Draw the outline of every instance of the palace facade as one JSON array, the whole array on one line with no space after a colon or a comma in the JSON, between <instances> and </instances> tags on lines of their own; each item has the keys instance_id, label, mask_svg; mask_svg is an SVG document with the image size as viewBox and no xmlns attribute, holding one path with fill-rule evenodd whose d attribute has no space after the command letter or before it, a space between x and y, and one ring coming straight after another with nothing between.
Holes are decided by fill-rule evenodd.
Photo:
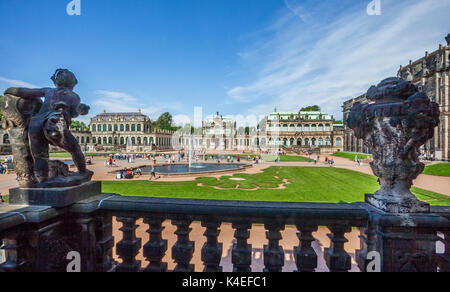
<instances>
[{"instance_id":1,"label":"palace facade","mask_svg":"<svg viewBox=\"0 0 450 292\"><path fill-rule=\"evenodd\" d=\"M300 149L319 148L322 153L329 153L338 151L342 151L344 143L343 129L343 125L335 123L333 117L325 113L319 112L306 112L302 111L296 112L277 112L276 110L268 116L266 126L266 137L261 139L261 145L265 147L266 143L270 146L281 146L285 148L295 148Z\"/></svg>"},{"instance_id":2,"label":"palace facade","mask_svg":"<svg viewBox=\"0 0 450 292\"><path fill-rule=\"evenodd\" d=\"M92 137L89 144L90 150L99 151L119 151L142 152L146 152L154 150L158 150L171 149L172 145L172 136L173 132L162 130L157 130L153 129L151 119L140 111L133 113L109 113L105 112L96 116L91 119L90 130Z\"/></svg>"},{"instance_id":3,"label":"palace facade","mask_svg":"<svg viewBox=\"0 0 450 292\"><path fill-rule=\"evenodd\" d=\"M333 117L327 114L319 112L275 112L268 115L265 130L252 128L240 131L236 129L236 122L218 115L205 119L202 125L201 133L187 134L181 134L178 139L179 143L179 147L186 149L192 144L192 149L207 151L208 150L231 151L252 151L263 150L263 151L284 149L297 152L308 149L314 149L326 154L338 151L342 151L344 142L343 129L343 125L334 123Z\"/></svg>"}]
</instances>

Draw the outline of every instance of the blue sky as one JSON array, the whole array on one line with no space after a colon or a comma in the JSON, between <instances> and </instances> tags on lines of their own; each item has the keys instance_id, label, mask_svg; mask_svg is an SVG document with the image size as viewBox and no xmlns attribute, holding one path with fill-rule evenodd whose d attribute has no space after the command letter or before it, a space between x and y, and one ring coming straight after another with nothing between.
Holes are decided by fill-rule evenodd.
<instances>
[{"instance_id":1,"label":"blue sky","mask_svg":"<svg viewBox=\"0 0 450 292\"><path fill-rule=\"evenodd\" d=\"M297 110L302 106L318 104L327 112L341 118L341 105L344 100L365 92L369 86L395 74L399 66L422 56L426 50L435 51L450 31L450 0L381 0L382 16L370 16L365 12L370 0L95 0L81 0L82 16L68 16L65 9L70 0L0 0L0 92L11 86L52 86L50 77L56 68L67 68L75 72L80 82L75 91L92 107L92 115L104 111L134 111L140 108L154 119L162 112L170 111L178 122L186 122L193 115L194 107L202 106L205 115L219 111L236 119L241 124L253 124L276 107L280 110Z\"/></svg>"}]
</instances>

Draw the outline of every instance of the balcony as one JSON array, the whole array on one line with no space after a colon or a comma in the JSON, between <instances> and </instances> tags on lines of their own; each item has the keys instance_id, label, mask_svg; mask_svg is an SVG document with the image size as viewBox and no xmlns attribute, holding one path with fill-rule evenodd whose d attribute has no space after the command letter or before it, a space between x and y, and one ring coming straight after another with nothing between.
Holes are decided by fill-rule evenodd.
<instances>
[{"instance_id":1,"label":"balcony","mask_svg":"<svg viewBox=\"0 0 450 292\"><path fill-rule=\"evenodd\" d=\"M3 243L0 259L0 271L66 271L67 263L66 256L71 250L81 254L81 271L110 272L189 272L200 269L206 272L223 272L223 255L229 253L233 272L251 272L253 260L250 230L257 228L266 229L266 243L262 251L264 272L280 272L286 264L286 253L281 242L286 232L297 233L298 242L292 251L296 271L305 272L320 271L318 262L326 262L326 271L343 272L353 270L356 262L360 271L366 271L369 262L367 255L374 250L381 255L381 271L450 271L450 220L450 207L434 207L431 214L413 214L406 216L388 214L378 210L365 203L342 204L250 202L195 200L129 197L107 194L102 194L76 203L64 208L54 208L42 206L0 206L0 239ZM231 225L234 232L234 239L229 251L224 249L223 243L219 241L222 224ZM317 252L315 232L322 227L328 227L329 245L324 248L323 253ZM352 257L345 247L349 234L356 232L361 238L353 243L361 246ZM190 239L192 225L202 225L204 232L204 239L195 242ZM170 225L175 239L171 248L163 234L164 226ZM192 263L195 250L200 255L203 266L196 269ZM169 248L173 263L169 266L166 254ZM143 228L147 231L148 236L136 231ZM118 224L121 230L114 230ZM113 235L119 233L116 241ZM144 225L138 228L138 222Z\"/></svg>"}]
</instances>

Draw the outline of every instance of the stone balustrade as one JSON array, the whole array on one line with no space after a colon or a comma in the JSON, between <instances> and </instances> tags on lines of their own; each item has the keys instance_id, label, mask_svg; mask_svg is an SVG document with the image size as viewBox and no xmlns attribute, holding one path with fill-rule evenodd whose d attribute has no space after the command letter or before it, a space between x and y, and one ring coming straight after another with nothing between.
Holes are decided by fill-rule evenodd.
<instances>
[{"instance_id":1,"label":"stone balustrade","mask_svg":"<svg viewBox=\"0 0 450 292\"><path fill-rule=\"evenodd\" d=\"M370 252L377 251L381 256L381 271L450 271L449 236L450 220L450 207L433 207L431 213L399 215L385 213L365 203L339 204L248 202L196 200L131 197L104 194L75 203L65 208L5 206L0 208L0 238L4 256L0 271L66 271L68 251L78 251L81 256L81 271L108 272L163 272L168 271L168 264L162 261L169 247L175 264L174 272L194 272L192 261L194 251L200 247L190 237L192 222L200 222L205 229L204 235L207 240L201 248L201 257L205 272L221 272L222 245L219 241L221 223L231 223L234 230L234 242L231 253L234 272L252 272L252 247L249 243L250 231L253 225L262 223L266 231L267 244L263 248L265 272L280 272L284 265L285 253L280 242L285 226L295 226L298 231L298 245L293 249L298 272L314 272L318 265L318 255L311 245L316 240L312 235L321 226L329 227L331 244L324 252L324 258L329 270L333 272L346 272L352 268L351 258L344 248L347 234L354 228L361 230L361 247L355 256L360 270L365 272L370 261ZM169 221L176 227L176 242L171 248L168 242L163 236L163 223ZM136 232L139 218L146 225L149 236L148 242L142 242ZM115 242L113 235L113 217L121 224L122 241ZM136 258L141 250L149 263L146 267ZM445 243L445 252L437 255L436 242ZM115 261L113 255L114 246L120 261Z\"/></svg>"}]
</instances>

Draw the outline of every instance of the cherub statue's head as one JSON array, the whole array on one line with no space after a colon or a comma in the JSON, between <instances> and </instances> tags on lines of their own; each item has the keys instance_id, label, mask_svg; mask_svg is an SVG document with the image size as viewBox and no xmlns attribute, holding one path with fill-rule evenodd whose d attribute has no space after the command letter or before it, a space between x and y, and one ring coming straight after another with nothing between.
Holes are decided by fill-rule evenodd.
<instances>
[{"instance_id":1,"label":"cherub statue's head","mask_svg":"<svg viewBox=\"0 0 450 292\"><path fill-rule=\"evenodd\" d=\"M51 78L56 87L62 87L73 88L77 85L78 81L75 76L72 72L66 69L57 69L53 76Z\"/></svg>"}]
</instances>

